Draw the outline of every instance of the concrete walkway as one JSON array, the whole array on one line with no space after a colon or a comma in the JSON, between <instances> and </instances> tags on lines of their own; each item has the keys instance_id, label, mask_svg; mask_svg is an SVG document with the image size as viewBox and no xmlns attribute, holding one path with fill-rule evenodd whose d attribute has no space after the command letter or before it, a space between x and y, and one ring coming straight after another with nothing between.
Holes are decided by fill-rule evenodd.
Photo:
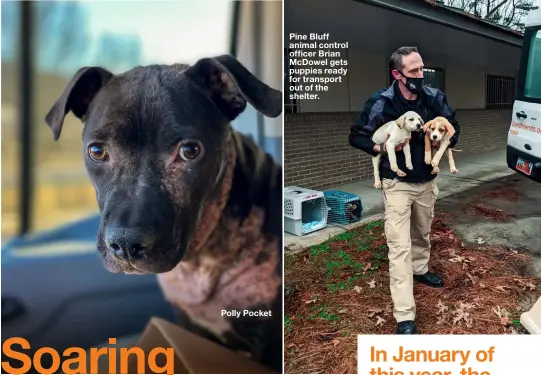
<instances>
[{"instance_id":1,"label":"concrete walkway","mask_svg":"<svg viewBox=\"0 0 541 375\"><path fill-rule=\"evenodd\" d=\"M443 158L440 163L440 173L437 180L440 193L437 199L441 199L483 184L490 181L516 173L507 167L505 149L499 149L494 151L462 156L459 152L455 154L455 163L460 172L456 175L450 174L448 160ZM297 236L284 232L284 245L287 250L296 250L320 243L346 230L360 226L370 221L381 219L384 211L383 202L380 189L373 188L373 179L369 179L350 184L335 187L328 190L339 190L358 195L365 207L361 221L344 226L329 225L324 229L302 236Z\"/></svg>"}]
</instances>

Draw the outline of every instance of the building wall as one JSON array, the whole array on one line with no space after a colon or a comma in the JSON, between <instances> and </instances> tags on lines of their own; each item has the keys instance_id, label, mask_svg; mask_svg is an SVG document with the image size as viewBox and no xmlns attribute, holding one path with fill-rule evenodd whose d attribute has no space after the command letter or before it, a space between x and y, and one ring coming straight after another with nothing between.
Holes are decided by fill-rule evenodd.
<instances>
[{"instance_id":1,"label":"building wall","mask_svg":"<svg viewBox=\"0 0 541 375\"><path fill-rule=\"evenodd\" d=\"M285 119L285 142L284 146L285 186L298 186L316 189L326 189L336 186L372 177L372 165L369 155L349 146L348 139L350 128L357 114L356 112L330 112L320 113L286 114ZM476 153L505 147L512 110L457 110L457 118L461 126L460 142L455 148L462 151L458 155ZM460 162L457 160L457 168L460 169ZM445 164L448 159L442 159Z\"/></svg>"},{"instance_id":2,"label":"building wall","mask_svg":"<svg viewBox=\"0 0 541 375\"><path fill-rule=\"evenodd\" d=\"M341 112L358 111L362 109L364 102L373 93L389 85L388 63L390 56L349 49L350 50L342 50L342 55L348 58L348 74L342 82L330 84L327 92L319 92L320 100L299 100L300 109L302 113ZM502 71L491 69L480 69L466 65L452 64L446 64L436 61L424 60L425 67L440 68L444 69L445 79L445 91L448 97L449 103L454 109L485 109L485 80L487 74L491 74L516 77L517 71Z\"/></svg>"},{"instance_id":3,"label":"building wall","mask_svg":"<svg viewBox=\"0 0 541 375\"><path fill-rule=\"evenodd\" d=\"M294 185L317 189L324 189L373 177L370 156L349 146L348 139L350 128L355 118L371 94L389 85L388 56L350 49L344 52L349 62L347 79L343 82L330 85L328 92L321 92L319 101L300 101L300 113L286 114L284 126L284 152L285 186ZM505 147L512 109L486 110L486 74L492 74L516 77L516 72L474 68L468 65L450 64L424 60L426 67L443 68L445 77L445 90L449 103L457 112L457 117L461 125L461 137L457 149L464 150L459 154L470 154Z\"/></svg>"}]
</instances>

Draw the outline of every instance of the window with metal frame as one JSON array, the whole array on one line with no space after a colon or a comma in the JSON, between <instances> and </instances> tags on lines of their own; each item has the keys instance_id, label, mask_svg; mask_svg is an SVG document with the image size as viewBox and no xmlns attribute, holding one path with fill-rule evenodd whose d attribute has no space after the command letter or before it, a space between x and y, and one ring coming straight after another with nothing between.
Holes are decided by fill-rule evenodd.
<instances>
[{"instance_id":1,"label":"window with metal frame","mask_svg":"<svg viewBox=\"0 0 541 375\"><path fill-rule=\"evenodd\" d=\"M515 77L499 75L487 74L486 77L486 86L485 108L488 109L505 109L512 108L514 102L516 89L516 81Z\"/></svg>"}]
</instances>

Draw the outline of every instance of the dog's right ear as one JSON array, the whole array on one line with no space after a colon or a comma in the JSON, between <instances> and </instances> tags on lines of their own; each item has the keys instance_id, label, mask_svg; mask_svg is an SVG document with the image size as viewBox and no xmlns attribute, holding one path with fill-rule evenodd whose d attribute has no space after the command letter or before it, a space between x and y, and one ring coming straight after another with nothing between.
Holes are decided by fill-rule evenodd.
<instances>
[{"instance_id":1,"label":"dog's right ear","mask_svg":"<svg viewBox=\"0 0 541 375\"><path fill-rule=\"evenodd\" d=\"M59 139L66 114L70 111L77 117L82 120L88 111L88 107L102 87L113 77L112 73L105 69L100 67L83 67L77 71L68 84L59 98L46 115L45 120L53 133L55 141Z\"/></svg>"},{"instance_id":2,"label":"dog's right ear","mask_svg":"<svg viewBox=\"0 0 541 375\"><path fill-rule=\"evenodd\" d=\"M435 119L431 120L425 123L423 127L423 132L425 132L425 134L430 127L434 121L434 120Z\"/></svg>"}]
</instances>

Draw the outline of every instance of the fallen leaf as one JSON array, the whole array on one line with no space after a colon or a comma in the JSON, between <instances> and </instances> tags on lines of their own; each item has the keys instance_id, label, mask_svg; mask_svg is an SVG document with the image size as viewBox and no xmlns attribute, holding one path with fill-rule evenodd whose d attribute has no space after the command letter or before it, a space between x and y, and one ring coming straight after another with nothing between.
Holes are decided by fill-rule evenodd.
<instances>
[{"instance_id":1,"label":"fallen leaf","mask_svg":"<svg viewBox=\"0 0 541 375\"><path fill-rule=\"evenodd\" d=\"M370 288L375 288L376 286L376 282L375 278L373 279L369 282L366 283L368 284Z\"/></svg>"},{"instance_id":2,"label":"fallen leaf","mask_svg":"<svg viewBox=\"0 0 541 375\"><path fill-rule=\"evenodd\" d=\"M479 283L479 286L484 289L486 286L484 283Z\"/></svg>"},{"instance_id":3,"label":"fallen leaf","mask_svg":"<svg viewBox=\"0 0 541 375\"><path fill-rule=\"evenodd\" d=\"M340 344L341 341L337 339L334 339L331 341L335 347L336 346L339 344Z\"/></svg>"},{"instance_id":4,"label":"fallen leaf","mask_svg":"<svg viewBox=\"0 0 541 375\"><path fill-rule=\"evenodd\" d=\"M501 319L502 323L503 324L508 321L509 315L509 314L505 309L501 309L500 306L496 306L498 307L492 309L493 312Z\"/></svg>"},{"instance_id":5,"label":"fallen leaf","mask_svg":"<svg viewBox=\"0 0 541 375\"><path fill-rule=\"evenodd\" d=\"M378 326L382 325L385 321L386 320L380 317L381 316L377 316L377 319L376 326Z\"/></svg>"},{"instance_id":6,"label":"fallen leaf","mask_svg":"<svg viewBox=\"0 0 541 375\"><path fill-rule=\"evenodd\" d=\"M347 309L342 309L337 312L339 313L346 313L347 311Z\"/></svg>"},{"instance_id":7,"label":"fallen leaf","mask_svg":"<svg viewBox=\"0 0 541 375\"><path fill-rule=\"evenodd\" d=\"M362 288L358 286L356 286L353 288L355 292L360 293L362 290Z\"/></svg>"},{"instance_id":8,"label":"fallen leaf","mask_svg":"<svg viewBox=\"0 0 541 375\"><path fill-rule=\"evenodd\" d=\"M480 237L476 239L477 244L484 244L485 242L486 241L482 238Z\"/></svg>"},{"instance_id":9,"label":"fallen leaf","mask_svg":"<svg viewBox=\"0 0 541 375\"><path fill-rule=\"evenodd\" d=\"M439 300L437 305L436 306L438 309L437 314L442 314L448 310L448 306L444 305L441 300Z\"/></svg>"},{"instance_id":10,"label":"fallen leaf","mask_svg":"<svg viewBox=\"0 0 541 375\"><path fill-rule=\"evenodd\" d=\"M385 311L383 310L385 309L371 309L367 310L371 313L368 314L368 317L372 317L377 314L379 314Z\"/></svg>"},{"instance_id":11,"label":"fallen leaf","mask_svg":"<svg viewBox=\"0 0 541 375\"><path fill-rule=\"evenodd\" d=\"M367 271L372 267L371 263L368 263L363 269L363 274Z\"/></svg>"},{"instance_id":12,"label":"fallen leaf","mask_svg":"<svg viewBox=\"0 0 541 375\"><path fill-rule=\"evenodd\" d=\"M474 304L468 303L462 303L461 301L460 306L460 308L463 310L470 310L475 308L476 306Z\"/></svg>"},{"instance_id":13,"label":"fallen leaf","mask_svg":"<svg viewBox=\"0 0 541 375\"><path fill-rule=\"evenodd\" d=\"M495 289L502 292L506 292L505 288L502 286L496 286Z\"/></svg>"},{"instance_id":14,"label":"fallen leaf","mask_svg":"<svg viewBox=\"0 0 541 375\"><path fill-rule=\"evenodd\" d=\"M292 348L298 346L294 343L292 343L288 345L287 348Z\"/></svg>"},{"instance_id":15,"label":"fallen leaf","mask_svg":"<svg viewBox=\"0 0 541 375\"><path fill-rule=\"evenodd\" d=\"M523 286L523 290L524 290L528 289L533 290L535 289L535 285L530 282L527 283L519 279L513 279L516 281L522 286Z\"/></svg>"},{"instance_id":16,"label":"fallen leaf","mask_svg":"<svg viewBox=\"0 0 541 375\"><path fill-rule=\"evenodd\" d=\"M441 315L443 316L440 316L436 324L439 325L445 324L447 321L447 317L449 316L445 315Z\"/></svg>"},{"instance_id":17,"label":"fallen leaf","mask_svg":"<svg viewBox=\"0 0 541 375\"><path fill-rule=\"evenodd\" d=\"M305 300L305 304L307 304L314 303L318 300L316 298L306 301Z\"/></svg>"}]
</instances>

